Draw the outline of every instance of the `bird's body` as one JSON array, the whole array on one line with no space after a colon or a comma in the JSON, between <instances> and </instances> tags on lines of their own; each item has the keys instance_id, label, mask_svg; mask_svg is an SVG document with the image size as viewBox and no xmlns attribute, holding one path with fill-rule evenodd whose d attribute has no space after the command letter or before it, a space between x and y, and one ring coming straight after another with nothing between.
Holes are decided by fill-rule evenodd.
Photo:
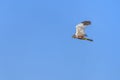
<instances>
[{"instance_id":1,"label":"bird's body","mask_svg":"<svg viewBox=\"0 0 120 80\"><path fill-rule=\"evenodd\" d=\"M89 39L85 37L86 35L85 30L86 26L90 25L92 23L89 21L84 21L82 22L77 25L76 26L76 31L74 35L71 37L83 40L94 41L91 39Z\"/></svg>"}]
</instances>

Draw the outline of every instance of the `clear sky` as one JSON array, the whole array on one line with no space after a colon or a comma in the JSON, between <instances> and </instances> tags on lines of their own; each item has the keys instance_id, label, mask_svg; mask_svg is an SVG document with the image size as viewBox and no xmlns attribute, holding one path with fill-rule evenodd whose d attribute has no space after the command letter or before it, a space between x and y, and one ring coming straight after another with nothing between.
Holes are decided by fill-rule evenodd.
<instances>
[{"instance_id":1,"label":"clear sky","mask_svg":"<svg viewBox=\"0 0 120 80\"><path fill-rule=\"evenodd\" d=\"M0 80L120 80L120 22L120 0L1 0L0 3ZM75 32L75 25L85 20L90 20L92 23L86 30L88 37L94 40L94 42L85 41L74 39L71 37Z\"/></svg>"}]
</instances>

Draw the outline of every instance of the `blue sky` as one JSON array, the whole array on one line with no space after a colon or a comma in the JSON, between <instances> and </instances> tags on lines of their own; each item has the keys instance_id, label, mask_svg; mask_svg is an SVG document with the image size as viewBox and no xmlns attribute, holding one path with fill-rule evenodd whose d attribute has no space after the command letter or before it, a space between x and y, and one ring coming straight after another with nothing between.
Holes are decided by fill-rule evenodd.
<instances>
[{"instance_id":1,"label":"blue sky","mask_svg":"<svg viewBox=\"0 0 120 80\"><path fill-rule=\"evenodd\" d=\"M1 0L0 3L0 80L120 80L120 37L119 33L120 27L120 9L119 0L70 0L58 0L60 1L54 0ZM86 30L88 37L94 40L94 42L91 42L74 39L71 37L75 32L75 25L85 20L89 20L93 23Z\"/></svg>"}]
</instances>

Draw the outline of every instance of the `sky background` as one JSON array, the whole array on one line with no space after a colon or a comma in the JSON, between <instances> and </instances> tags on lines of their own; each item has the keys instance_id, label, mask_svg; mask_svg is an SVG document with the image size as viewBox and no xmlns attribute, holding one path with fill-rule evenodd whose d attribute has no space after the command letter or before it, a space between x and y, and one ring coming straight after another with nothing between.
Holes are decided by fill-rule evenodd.
<instances>
[{"instance_id":1,"label":"sky background","mask_svg":"<svg viewBox=\"0 0 120 80\"><path fill-rule=\"evenodd\" d=\"M0 80L120 80L120 22L120 0L1 0L0 3ZM94 42L85 41L74 39L71 37L75 32L75 25L85 20L90 20L92 23L86 30L88 37L94 40Z\"/></svg>"}]
</instances>

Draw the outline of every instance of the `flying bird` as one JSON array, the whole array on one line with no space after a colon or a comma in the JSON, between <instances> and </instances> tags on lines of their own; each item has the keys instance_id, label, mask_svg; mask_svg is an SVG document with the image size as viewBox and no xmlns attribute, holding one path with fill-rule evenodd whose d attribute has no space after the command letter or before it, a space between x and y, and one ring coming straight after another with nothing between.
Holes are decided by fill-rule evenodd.
<instances>
[{"instance_id":1,"label":"flying bird","mask_svg":"<svg viewBox=\"0 0 120 80\"><path fill-rule=\"evenodd\" d=\"M91 21L84 21L76 25L76 31L74 35L71 37L83 40L94 41L92 39L86 38L87 34L85 32L86 25L87 26L91 24Z\"/></svg>"}]
</instances>

